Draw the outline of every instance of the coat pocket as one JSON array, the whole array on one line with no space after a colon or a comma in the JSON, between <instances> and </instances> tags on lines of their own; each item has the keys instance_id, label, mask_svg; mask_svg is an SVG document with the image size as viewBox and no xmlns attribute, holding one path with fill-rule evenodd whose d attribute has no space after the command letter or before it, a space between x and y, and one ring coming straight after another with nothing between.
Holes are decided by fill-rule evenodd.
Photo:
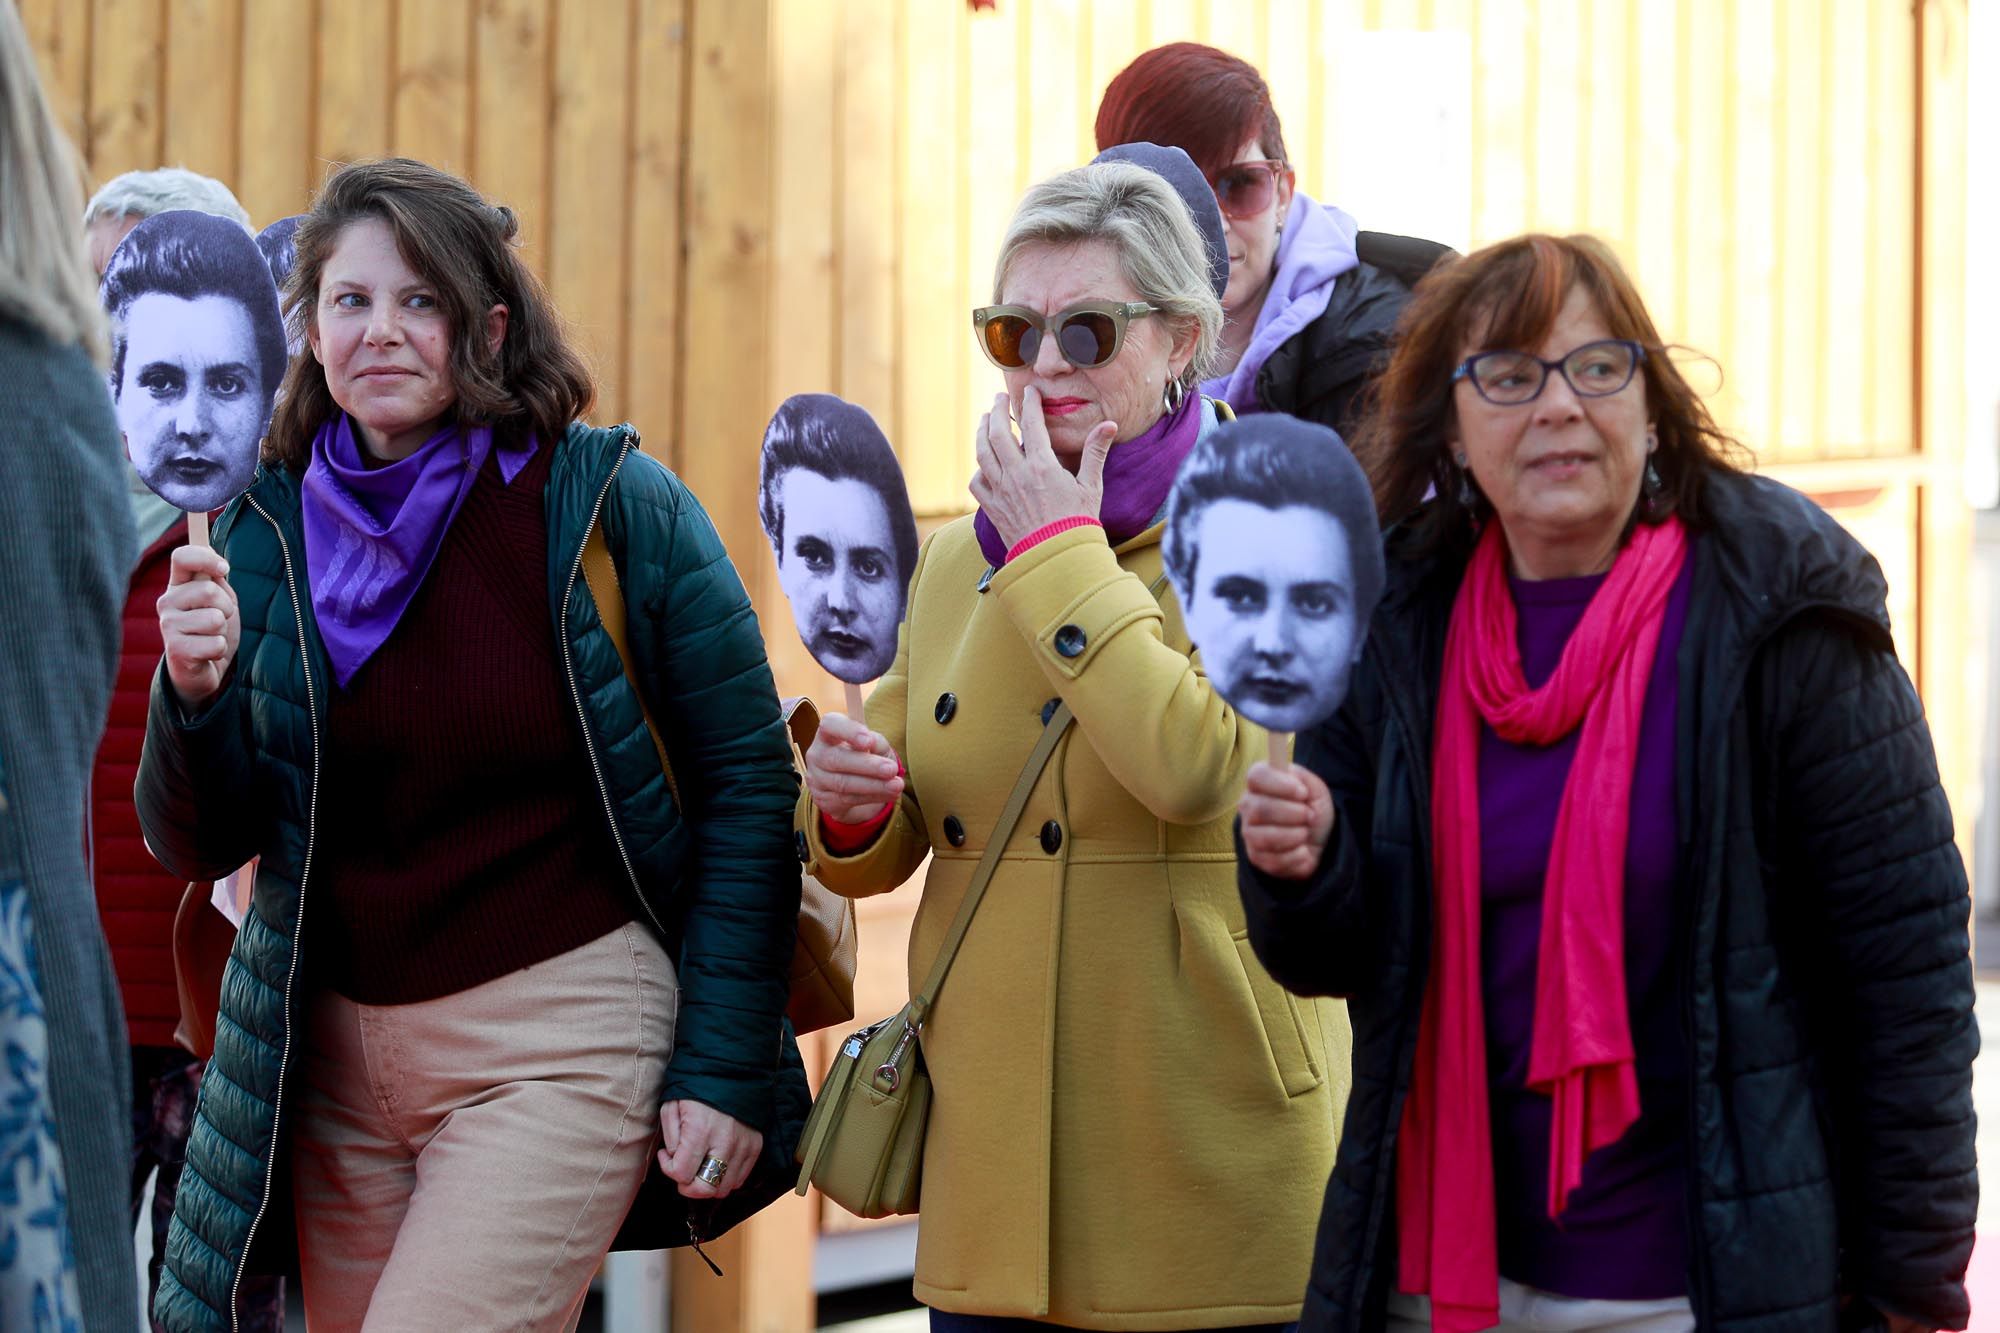
<instances>
[{"instance_id":1,"label":"coat pocket","mask_svg":"<svg viewBox=\"0 0 2000 1333\"><path fill-rule=\"evenodd\" d=\"M1279 986L1256 960L1246 930L1231 933L1237 956L1253 998L1280 1081L1287 1095L1294 1098L1315 1089L1325 1081L1322 1056L1325 1048L1317 1013Z\"/></svg>"}]
</instances>

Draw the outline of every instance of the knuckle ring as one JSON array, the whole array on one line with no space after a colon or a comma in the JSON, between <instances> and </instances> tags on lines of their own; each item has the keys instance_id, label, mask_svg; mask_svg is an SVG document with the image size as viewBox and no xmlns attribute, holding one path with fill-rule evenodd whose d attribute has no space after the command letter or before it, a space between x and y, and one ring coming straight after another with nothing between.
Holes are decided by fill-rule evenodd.
<instances>
[{"instance_id":1,"label":"knuckle ring","mask_svg":"<svg viewBox=\"0 0 2000 1333\"><path fill-rule=\"evenodd\" d=\"M697 1172L697 1178L710 1185L719 1184L727 1172L728 1164L712 1154L708 1154L703 1157Z\"/></svg>"}]
</instances>

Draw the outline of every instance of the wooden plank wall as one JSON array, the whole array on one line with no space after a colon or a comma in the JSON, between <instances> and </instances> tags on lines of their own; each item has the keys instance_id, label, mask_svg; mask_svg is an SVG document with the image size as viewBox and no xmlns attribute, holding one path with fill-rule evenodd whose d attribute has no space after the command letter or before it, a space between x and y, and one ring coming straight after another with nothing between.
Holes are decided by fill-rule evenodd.
<instances>
[{"instance_id":1,"label":"wooden plank wall","mask_svg":"<svg viewBox=\"0 0 2000 1333\"><path fill-rule=\"evenodd\" d=\"M833 125L845 132L832 168L777 182L790 196L773 215L774 319L798 353L773 360L769 398L814 388L844 392L870 406L903 452L920 513L962 511L972 422L997 383L963 328L965 310L990 298L991 261L1015 199L1033 180L1089 158L1097 94L1135 53L1184 37L1222 44L1268 71L1303 189L1368 214L1342 194L1343 129L1324 120L1341 49L1360 31L1464 32L1471 43L1472 243L1533 229L1597 231L1630 263L1665 334L1720 363L1693 372L1713 393L1718 416L1772 462L1912 453L1914 216L1908 184L1914 180L1915 27L1906 8L1854 0L1694 0L1664 6L1628 0L1293 0L1240 5L1219 0L1004 0L993 13L933 0L847 4L831 19L814 0L772 0L780 63L773 92L776 143L824 143ZM799 43L837 55L809 75L783 53ZM1368 133L1395 134L1394 107L1382 107Z\"/></svg>"},{"instance_id":2,"label":"wooden plank wall","mask_svg":"<svg viewBox=\"0 0 2000 1333\"><path fill-rule=\"evenodd\" d=\"M1914 340L1916 28L1906 7L1856 0L1344 0L1003 0L993 12L938 0L770 0L773 59L771 90L770 345L762 407L798 391L836 391L869 407L902 454L919 514L938 518L966 510L972 424L999 384L964 328L968 309L991 298L991 263L1014 202L1031 182L1090 157L1097 99L1106 81L1144 48L1180 38L1215 42L1257 64L1271 81L1302 189L1370 217L1341 187L1349 130L1332 122L1332 84L1357 33L1404 30L1462 34L1470 49L1470 218L1439 220L1479 244L1531 229L1600 233L1630 265L1667 340L1685 345L1690 376L1724 423L1769 464L1910 457L1918 452ZM773 645L785 679L824 698L835 688L792 644ZM1395 134L1395 107L1370 115L1368 134Z\"/></svg>"},{"instance_id":3,"label":"wooden plank wall","mask_svg":"<svg viewBox=\"0 0 2000 1333\"><path fill-rule=\"evenodd\" d=\"M658 447L675 438L683 324L680 297L688 0L19 0L52 96L96 183L128 169L179 164L216 176L232 186L258 225L302 210L333 163L393 153L418 157L461 174L521 215L525 254L581 337L601 378L600 420L633 419Z\"/></svg>"},{"instance_id":4,"label":"wooden plank wall","mask_svg":"<svg viewBox=\"0 0 2000 1333\"><path fill-rule=\"evenodd\" d=\"M768 622L784 623L770 558L754 520L755 444L772 407L787 394L828 389L868 406L902 453L920 514L939 518L965 509L971 424L998 384L965 330L966 311L990 298L991 260L1015 200L1032 180L1088 158L1100 89L1139 50L1183 37L1225 45L1268 71L1303 189L1369 217L1368 200L1343 191L1354 131L1332 121L1343 60L1370 31L1454 32L1470 50L1470 215L1436 223L1479 244L1529 228L1602 233L1630 263L1666 336L1715 361L1691 369L1726 424L1772 464L1916 455L1916 25L1905 6L1840 0L1006 0L985 13L953 0L567 0L21 0L59 108L98 180L127 168L181 162L231 182L259 224L302 208L331 162L405 152L461 172L521 214L527 254L593 356L602 384L599 420L633 419L653 450L679 467L710 507ZM788 691L836 694L788 633L772 635L773 655ZM1369 116L1368 135L1397 134L1395 107Z\"/></svg>"}]
</instances>

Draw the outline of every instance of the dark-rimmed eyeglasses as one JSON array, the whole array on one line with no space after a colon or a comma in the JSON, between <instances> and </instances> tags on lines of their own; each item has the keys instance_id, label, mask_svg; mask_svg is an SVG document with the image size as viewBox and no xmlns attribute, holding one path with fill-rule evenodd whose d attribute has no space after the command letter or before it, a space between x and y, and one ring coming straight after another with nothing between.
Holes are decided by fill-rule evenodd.
<instances>
[{"instance_id":1,"label":"dark-rimmed eyeglasses","mask_svg":"<svg viewBox=\"0 0 2000 1333\"><path fill-rule=\"evenodd\" d=\"M1466 358L1453 372L1452 381L1469 380L1480 397L1497 405L1519 405L1534 401L1544 389L1550 371L1559 371L1577 398L1603 397L1618 393L1630 383L1645 357L1645 348L1635 340L1607 339L1581 345L1559 360L1546 360L1524 352L1509 350L1485 351Z\"/></svg>"},{"instance_id":2,"label":"dark-rimmed eyeglasses","mask_svg":"<svg viewBox=\"0 0 2000 1333\"><path fill-rule=\"evenodd\" d=\"M1085 370L1106 364L1119 353L1129 321L1158 312L1158 307L1142 302L1084 302L1047 317L1025 306L1005 305L974 309L973 321L981 348L988 360L1001 369L1019 369L1035 364L1044 337L1053 334L1058 351L1071 366Z\"/></svg>"},{"instance_id":3,"label":"dark-rimmed eyeglasses","mask_svg":"<svg viewBox=\"0 0 2000 1333\"><path fill-rule=\"evenodd\" d=\"M1225 216L1242 219L1258 216L1271 205L1276 192L1277 179L1288 169L1286 162L1266 159L1232 163L1217 173L1211 183L1220 210Z\"/></svg>"}]
</instances>

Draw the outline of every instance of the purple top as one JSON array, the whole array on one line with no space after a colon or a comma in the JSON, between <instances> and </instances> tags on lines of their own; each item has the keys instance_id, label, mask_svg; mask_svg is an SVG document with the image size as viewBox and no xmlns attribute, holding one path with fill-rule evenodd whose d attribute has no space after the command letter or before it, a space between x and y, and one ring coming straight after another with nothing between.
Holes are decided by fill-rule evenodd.
<instances>
[{"instance_id":1,"label":"purple top","mask_svg":"<svg viewBox=\"0 0 2000 1333\"><path fill-rule=\"evenodd\" d=\"M1239 416L1269 410L1257 394L1256 379L1263 365L1277 348L1324 314L1338 278L1359 265L1356 247L1358 224L1345 212L1295 191L1276 252L1274 277L1254 321L1251 339L1233 370L1203 382L1201 389L1206 396L1227 401Z\"/></svg>"},{"instance_id":2,"label":"purple top","mask_svg":"<svg viewBox=\"0 0 2000 1333\"><path fill-rule=\"evenodd\" d=\"M343 689L395 629L435 560L445 535L495 445L492 428L446 422L413 454L388 462L370 456L355 435L353 420L344 411L319 428L301 485L305 553L312 599L320 632L338 683ZM503 483L510 484L538 446L531 435L522 443L497 447Z\"/></svg>"},{"instance_id":3,"label":"purple top","mask_svg":"<svg viewBox=\"0 0 2000 1333\"><path fill-rule=\"evenodd\" d=\"M1479 761L1482 870L1482 958L1500 1272L1514 1281L1577 1299L1665 1300L1687 1294L1686 1207L1686 1057L1681 1024L1684 903L1678 876L1676 813L1677 654L1687 618L1692 552L1671 592L1642 714L1626 863L1626 980L1642 1114L1621 1139L1591 1155L1559 1227L1546 1213L1552 1102L1527 1088L1544 881L1563 787L1576 749L1577 734L1547 748L1509 744L1482 725ZM1532 688L1546 682L1603 576L1533 582L1511 580L1525 677Z\"/></svg>"}]
</instances>

